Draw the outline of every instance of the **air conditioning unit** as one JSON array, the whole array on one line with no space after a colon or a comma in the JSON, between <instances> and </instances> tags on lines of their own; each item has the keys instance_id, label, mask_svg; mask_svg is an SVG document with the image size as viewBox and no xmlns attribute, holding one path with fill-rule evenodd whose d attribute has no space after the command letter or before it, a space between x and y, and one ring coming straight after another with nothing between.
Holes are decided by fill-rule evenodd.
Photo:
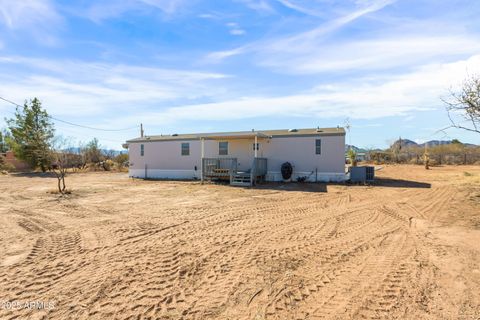
<instances>
[{"instance_id":1,"label":"air conditioning unit","mask_svg":"<svg viewBox=\"0 0 480 320\"><path fill-rule=\"evenodd\" d=\"M374 180L374 167L372 166L361 166L359 167L350 167L349 169L350 177L350 181L353 182L358 182L362 183L369 182L373 182Z\"/></svg>"}]
</instances>

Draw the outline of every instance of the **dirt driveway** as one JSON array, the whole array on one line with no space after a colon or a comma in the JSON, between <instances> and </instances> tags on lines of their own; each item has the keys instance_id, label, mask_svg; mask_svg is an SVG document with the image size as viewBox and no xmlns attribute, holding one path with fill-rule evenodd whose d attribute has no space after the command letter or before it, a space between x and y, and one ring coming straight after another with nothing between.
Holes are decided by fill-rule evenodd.
<instances>
[{"instance_id":1,"label":"dirt driveway","mask_svg":"<svg viewBox=\"0 0 480 320\"><path fill-rule=\"evenodd\" d=\"M119 173L88 173L71 175L66 179L74 194L65 198L49 193L55 186L55 178L14 175L0 177L0 319L128 319L465 319L480 319L480 166L436 167L428 171L416 166L390 166L376 172L382 179L374 186L314 185L267 185L253 190L219 185L202 185L197 182L171 182L132 180Z\"/></svg>"}]
</instances>

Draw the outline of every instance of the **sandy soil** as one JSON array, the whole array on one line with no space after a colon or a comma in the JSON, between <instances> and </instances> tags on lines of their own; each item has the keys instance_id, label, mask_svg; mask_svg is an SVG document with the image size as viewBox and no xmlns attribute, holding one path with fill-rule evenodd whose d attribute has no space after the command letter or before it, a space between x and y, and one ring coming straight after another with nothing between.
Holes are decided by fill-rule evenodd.
<instances>
[{"instance_id":1,"label":"sandy soil","mask_svg":"<svg viewBox=\"0 0 480 320\"><path fill-rule=\"evenodd\" d=\"M480 167L436 167L429 171L413 166L391 166L376 172L384 179L374 186L314 185L268 185L255 190L218 185L202 185L196 182L171 182L132 180L119 173L92 173L71 175L67 181L74 193L65 198L49 193L55 186L55 178L32 176L0 176L0 319L127 319L448 319L479 319L480 312ZM44 309L25 307L23 303L32 301L45 302Z\"/></svg>"}]
</instances>

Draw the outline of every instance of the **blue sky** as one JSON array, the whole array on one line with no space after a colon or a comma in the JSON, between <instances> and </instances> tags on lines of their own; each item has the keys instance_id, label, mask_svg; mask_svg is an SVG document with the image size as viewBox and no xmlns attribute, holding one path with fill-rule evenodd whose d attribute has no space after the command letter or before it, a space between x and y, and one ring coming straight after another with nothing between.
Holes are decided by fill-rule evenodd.
<instances>
[{"instance_id":1,"label":"blue sky","mask_svg":"<svg viewBox=\"0 0 480 320\"><path fill-rule=\"evenodd\" d=\"M478 135L452 129L445 132L435 133L449 124L441 97L447 97L450 88L458 88L466 76L480 73L480 2L456 0L234 0L214 1L188 0L100 0L94 1L0 0L0 96L21 103L27 98L39 97L50 114L58 118L88 126L112 129L130 128L143 122L147 134L161 134L219 131L337 126L349 119L352 129L346 142L365 147L383 147L400 136L418 141L457 138L465 142L480 143ZM87 141L97 136L104 146L119 149L122 141L138 136L138 130L103 132L56 123L58 133L78 141ZM11 117L14 106L0 102L0 118Z\"/></svg>"}]
</instances>

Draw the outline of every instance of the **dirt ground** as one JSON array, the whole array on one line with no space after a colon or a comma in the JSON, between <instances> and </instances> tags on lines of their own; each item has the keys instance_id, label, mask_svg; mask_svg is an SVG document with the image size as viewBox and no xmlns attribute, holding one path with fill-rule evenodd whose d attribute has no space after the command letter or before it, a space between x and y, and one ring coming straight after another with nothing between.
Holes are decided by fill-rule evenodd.
<instances>
[{"instance_id":1,"label":"dirt ground","mask_svg":"<svg viewBox=\"0 0 480 320\"><path fill-rule=\"evenodd\" d=\"M84 173L67 176L67 184L74 192L64 199L50 192L55 188L55 178L32 175L0 175L0 319L333 319L480 319L480 166L436 167L428 171L419 166L388 166L375 173L382 179L373 186L290 184L265 185L255 189L189 182L144 181L129 179L125 173Z\"/></svg>"}]
</instances>

